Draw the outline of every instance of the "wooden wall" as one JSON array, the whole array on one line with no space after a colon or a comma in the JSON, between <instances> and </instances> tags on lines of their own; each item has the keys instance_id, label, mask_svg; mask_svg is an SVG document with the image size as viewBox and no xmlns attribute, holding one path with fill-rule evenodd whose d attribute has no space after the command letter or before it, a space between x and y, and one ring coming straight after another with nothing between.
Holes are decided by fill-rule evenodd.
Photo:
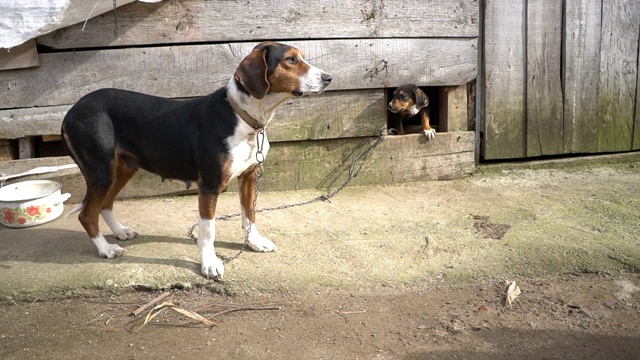
<instances>
[{"instance_id":1,"label":"wooden wall","mask_svg":"<svg viewBox=\"0 0 640 360\"><path fill-rule=\"evenodd\" d=\"M301 99L292 99L277 113L269 129L269 138L277 147L292 148L301 146L295 142L336 139L348 147L361 142L361 137L377 135L386 124L385 88L410 83L426 86L463 86L477 77L477 46L479 9L477 0L431 0L416 2L403 0L327 1L303 0L295 1L273 0L269 1L169 0L158 3L133 2L117 9L118 35L114 37L114 16L111 12L38 38L39 67L0 71L0 139L10 139L59 133L63 116L71 105L88 92L101 88L114 87L174 98L186 98L208 94L225 85L239 63L260 40L282 41L300 48L310 62L331 74L334 79L325 95ZM312 148L321 143L308 143ZM343 146L332 143L331 148Z\"/></svg>"},{"instance_id":2,"label":"wooden wall","mask_svg":"<svg viewBox=\"0 0 640 360\"><path fill-rule=\"evenodd\" d=\"M509 0L486 0L484 9L483 78L486 83L483 107L484 123L481 129L483 133L482 156L486 159L500 159L534 157L545 155L626 151L640 149L639 68L640 2L632 0Z\"/></svg>"}]
</instances>

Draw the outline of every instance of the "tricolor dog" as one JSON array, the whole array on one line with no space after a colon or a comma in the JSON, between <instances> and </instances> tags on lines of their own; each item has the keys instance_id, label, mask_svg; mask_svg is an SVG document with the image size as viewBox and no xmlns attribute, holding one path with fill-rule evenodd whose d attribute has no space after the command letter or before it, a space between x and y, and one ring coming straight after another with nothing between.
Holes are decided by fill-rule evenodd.
<instances>
[{"instance_id":1,"label":"tricolor dog","mask_svg":"<svg viewBox=\"0 0 640 360\"><path fill-rule=\"evenodd\" d=\"M428 96L417 86L413 84L406 84L397 88L394 93L392 99L388 104L388 108L392 113L396 114L393 123L393 127L397 130L399 135L404 135L403 120L413 117L419 114L421 120L422 134L428 139L426 140L435 138L436 131L430 125L430 120L427 107L429 103Z\"/></svg>"},{"instance_id":2,"label":"tricolor dog","mask_svg":"<svg viewBox=\"0 0 640 360\"><path fill-rule=\"evenodd\" d=\"M332 80L330 75L307 62L302 52L296 48L275 42L263 42L256 46L248 56L244 58L226 86L209 95L185 101L169 99L117 89L103 89L87 94L66 113L61 130L63 142L69 154L78 165L86 181L86 193L83 202L70 213L79 212L79 220L98 250L99 255L109 259L121 256L124 251L119 245L108 243L98 226L100 214L117 240L128 240L138 236L134 230L121 224L115 217L112 211L115 198L140 167L165 178L198 183L199 232L197 242L201 257L201 272L204 277L222 279L225 267L214 251L216 203L219 195L234 177L238 179L243 229L249 233L248 246L256 252L268 252L276 250L276 244L261 235L255 225L254 207L258 142L257 134L268 125L278 107L292 97L322 93ZM269 145L265 137L261 143L263 157L268 153Z\"/></svg>"}]
</instances>

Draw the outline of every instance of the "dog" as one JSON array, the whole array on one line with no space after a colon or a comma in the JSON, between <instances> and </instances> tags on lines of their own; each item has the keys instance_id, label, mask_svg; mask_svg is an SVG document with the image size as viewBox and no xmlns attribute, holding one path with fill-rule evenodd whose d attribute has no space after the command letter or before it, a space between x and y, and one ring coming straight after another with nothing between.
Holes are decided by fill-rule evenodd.
<instances>
[{"instance_id":1,"label":"dog","mask_svg":"<svg viewBox=\"0 0 640 360\"><path fill-rule=\"evenodd\" d=\"M389 111L395 114L392 124L398 132L398 135L404 135L403 120L413 117L420 114L421 120L422 133L427 140L435 138L436 131L430 125L430 120L427 107L429 103L429 98L419 87L413 84L406 84L399 87L395 90L392 98L388 105Z\"/></svg>"},{"instance_id":2,"label":"dog","mask_svg":"<svg viewBox=\"0 0 640 360\"><path fill-rule=\"evenodd\" d=\"M278 107L290 98L323 93L332 80L332 76L304 60L303 52L293 47L274 42L264 42L257 45L241 62L226 86L209 95L188 100L169 99L118 89L101 89L85 95L68 112L63 121L61 132L63 143L67 151L79 167L86 181L86 193L84 199L71 213L79 212L78 219L96 247L100 256L111 259L122 256L124 251L119 245L108 243L98 227L101 215L116 239L129 240L139 235L131 228L124 226L116 219L112 211L115 198L140 167L158 175L165 179L177 179L187 183L196 182L198 186L199 232L197 243L200 252L202 276L222 280L225 266L216 255L214 247L216 203L219 195L234 177L238 179L243 226L249 248L258 252L276 251L276 244L260 234L256 227L254 207L256 175L255 168L267 155L269 144L264 132Z\"/></svg>"}]
</instances>

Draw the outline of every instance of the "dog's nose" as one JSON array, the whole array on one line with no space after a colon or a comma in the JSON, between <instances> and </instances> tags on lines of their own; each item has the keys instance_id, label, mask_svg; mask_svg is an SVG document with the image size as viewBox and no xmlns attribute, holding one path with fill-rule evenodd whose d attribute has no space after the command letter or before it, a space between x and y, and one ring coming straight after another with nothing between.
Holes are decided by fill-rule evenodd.
<instances>
[{"instance_id":1,"label":"dog's nose","mask_svg":"<svg viewBox=\"0 0 640 360\"><path fill-rule=\"evenodd\" d=\"M389 102L388 104L388 108L389 110L393 110L393 102Z\"/></svg>"},{"instance_id":2,"label":"dog's nose","mask_svg":"<svg viewBox=\"0 0 640 360\"><path fill-rule=\"evenodd\" d=\"M330 74L324 73L321 76L322 81L327 84L329 84L332 80L332 76Z\"/></svg>"}]
</instances>

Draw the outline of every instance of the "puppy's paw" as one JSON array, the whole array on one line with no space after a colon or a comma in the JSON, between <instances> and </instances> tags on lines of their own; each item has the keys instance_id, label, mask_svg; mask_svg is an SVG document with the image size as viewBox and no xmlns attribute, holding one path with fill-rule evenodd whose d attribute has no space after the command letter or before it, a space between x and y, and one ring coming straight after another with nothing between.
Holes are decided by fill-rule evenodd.
<instances>
[{"instance_id":1,"label":"puppy's paw","mask_svg":"<svg viewBox=\"0 0 640 360\"><path fill-rule=\"evenodd\" d=\"M222 280L224 273L224 265L222 261L216 256L214 251L212 257L210 253L206 255L203 252L202 257L201 271L202 275L208 279Z\"/></svg>"},{"instance_id":2,"label":"puppy's paw","mask_svg":"<svg viewBox=\"0 0 640 360\"><path fill-rule=\"evenodd\" d=\"M125 250L116 244L106 244L102 249L98 249L99 255L102 257L110 259L116 258L122 256Z\"/></svg>"},{"instance_id":3,"label":"puppy's paw","mask_svg":"<svg viewBox=\"0 0 640 360\"><path fill-rule=\"evenodd\" d=\"M138 236L137 232L135 232L132 228L128 227L121 227L118 231L114 232L113 236L120 240L129 240L133 239Z\"/></svg>"},{"instance_id":4,"label":"puppy's paw","mask_svg":"<svg viewBox=\"0 0 640 360\"><path fill-rule=\"evenodd\" d=\"M428 130L422 130L422 133L428 141L429 140L435 138L436 131L434 130L436 129L430 129Z\"/></svg>"}]
</instances>

